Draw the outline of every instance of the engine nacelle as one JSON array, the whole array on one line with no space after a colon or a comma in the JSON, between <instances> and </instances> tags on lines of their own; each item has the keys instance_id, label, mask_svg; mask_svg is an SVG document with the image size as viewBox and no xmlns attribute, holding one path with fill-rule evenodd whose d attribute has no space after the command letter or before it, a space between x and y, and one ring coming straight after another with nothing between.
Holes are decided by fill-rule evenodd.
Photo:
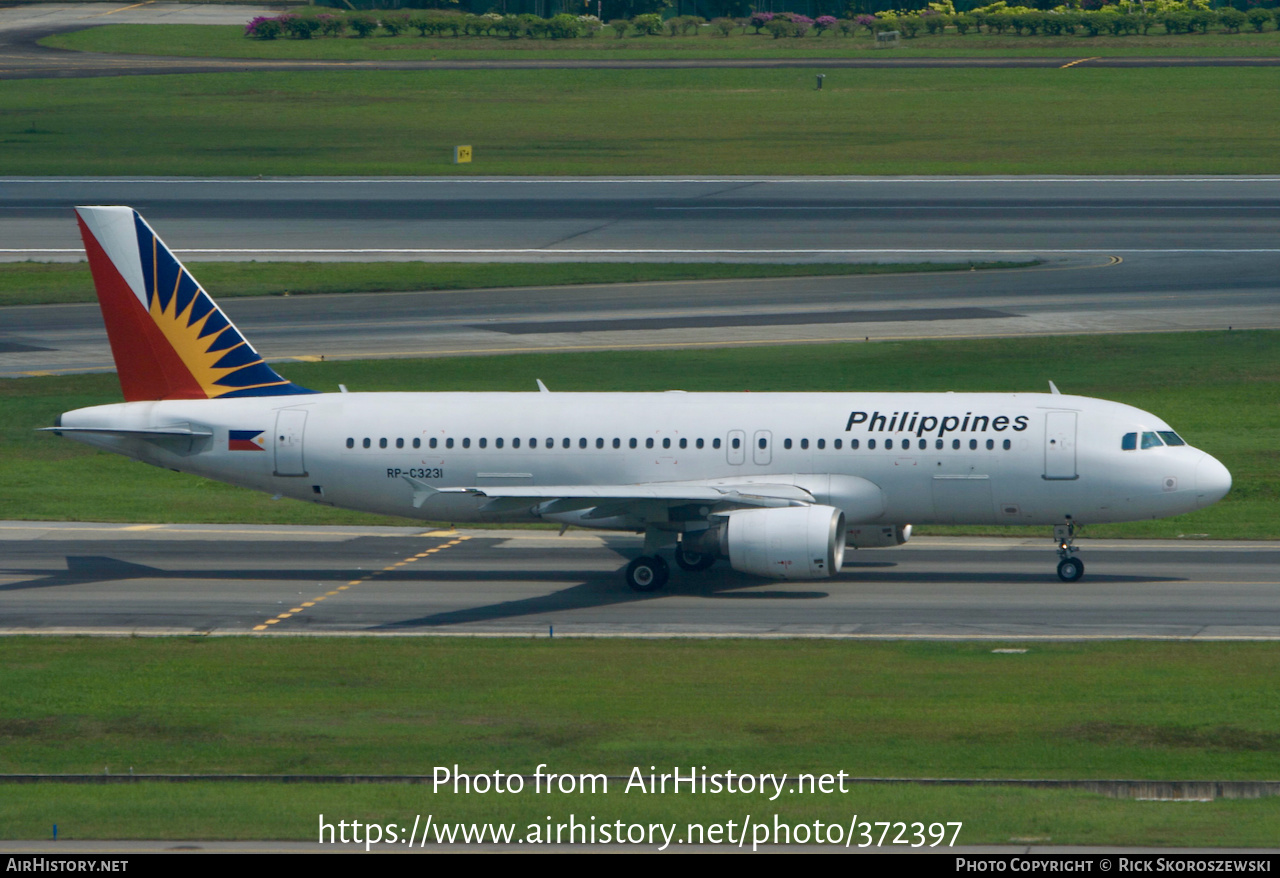
<instances>
[{"instance_id":1,"label":"engine nacelle","mask_svg":"<svg viewBox=\"0 0 1280 878\"><path fill-rule=\"evenodd\" d=\"M856 526L849 529L847 537L847 544L857 549L867 548L890 547L904 544L909 540L913 526L909 525L870 525Z\"/></svg>"},{"instance_id":2,"label":"engine nacelle","mask_svg":"<svg viewBox=\"0 0 1280 878\"><path fill-rule=\"evenodd\" d=\"M807 580L827 578L839 572L843 562L846 529L844 513L832 506L812 505L810 506L742 510L731 514L719 534L724 551L734 570L772 578L791 580Z\"/></svg>"}]
</instances>

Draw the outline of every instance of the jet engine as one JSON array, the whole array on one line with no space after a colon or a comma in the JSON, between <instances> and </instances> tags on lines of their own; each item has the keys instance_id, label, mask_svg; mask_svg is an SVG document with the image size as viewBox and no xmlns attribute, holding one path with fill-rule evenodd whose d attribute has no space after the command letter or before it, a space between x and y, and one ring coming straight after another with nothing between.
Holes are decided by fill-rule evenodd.
<instances>
[{"instance_id":1,"label":"jet engine","mask_svg":"<svg viewBox=\"0 0 1280 878\"><path fill-rule=\"evenodd\" d=\"M846 529L844 513L832 506L811 505L795 507L737 510L727 515L726 521L697 535L686 535L683 545L691 551L728 557L731 566L739 571L772 578L791 580L810 580L830 577L839 571L843 562Z\"/></svg>"}]
</instances>

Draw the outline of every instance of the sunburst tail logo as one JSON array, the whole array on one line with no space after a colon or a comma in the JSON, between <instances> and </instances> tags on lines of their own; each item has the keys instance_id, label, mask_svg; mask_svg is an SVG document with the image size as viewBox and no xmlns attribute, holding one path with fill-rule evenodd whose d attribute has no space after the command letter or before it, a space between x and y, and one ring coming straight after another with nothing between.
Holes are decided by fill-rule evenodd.
<instances>
[{"instance_id":1,"label":"sunburst tail logo","mask_svg":"<svg viewBox=\"0 0 1280 878\"><path fill-rule=\"evenodd\" d=\"M81 230L126 400L191 399L286 395L313 393L284 379L269 366L136 211L129 207L77 207Z\"/></svg>"}]
</instances>

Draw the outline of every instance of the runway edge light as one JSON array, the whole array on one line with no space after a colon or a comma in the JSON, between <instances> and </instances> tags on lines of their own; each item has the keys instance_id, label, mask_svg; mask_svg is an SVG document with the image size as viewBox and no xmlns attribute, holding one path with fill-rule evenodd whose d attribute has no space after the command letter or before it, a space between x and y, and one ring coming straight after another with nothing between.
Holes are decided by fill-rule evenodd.
<instances>
[{"instance_id":1,"label":"runway edge light","mask_svg":"<svg viewBox=\"0 0 1280 878\"><path fill-rule=\"evenodd\" d=\"M472 161L472 146L468 145L455 146L454 155L454 164L469 163Z\"/></svg>"}]
</instances>

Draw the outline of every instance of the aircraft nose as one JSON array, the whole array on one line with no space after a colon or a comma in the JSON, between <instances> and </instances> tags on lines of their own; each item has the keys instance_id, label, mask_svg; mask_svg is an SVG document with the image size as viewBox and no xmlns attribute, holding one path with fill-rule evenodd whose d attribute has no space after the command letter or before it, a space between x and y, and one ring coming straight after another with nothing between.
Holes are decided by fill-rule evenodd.
<instances>
[{"instance_id":1,"label":"aircraft nose","mask_svg":"<svg viewBox=\"0 0 1280 878\"><path fill-rule=\"evenodd\" d=\"M1230 473L1223 464L1210 455L1206 454L1196 466L1195 479L1197 494L1207 505L1216 502L1226 495L1232 486L1232 478Z\"/></svg>"}]
</instances>

